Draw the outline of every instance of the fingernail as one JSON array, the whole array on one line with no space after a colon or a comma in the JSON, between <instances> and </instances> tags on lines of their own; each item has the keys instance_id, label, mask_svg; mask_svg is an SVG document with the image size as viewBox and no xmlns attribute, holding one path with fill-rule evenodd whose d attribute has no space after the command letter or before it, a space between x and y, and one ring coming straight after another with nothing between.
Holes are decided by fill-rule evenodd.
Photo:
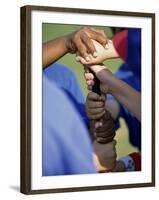
<instances>
[{"instance_id":1,"label":"fingernail","mask_svg":"<svg viewBox=\"0 0 159 200\"><path fill-rule=\"evenodd\" d=\"M105 49L108 49L109 48L109 44L108 43L105 45Z\"/></svg>"},{"instance_id":2,"label":"fingernail","mask_svg":"<svg viewBox=\"0 0 159 200\"><path fill-rule=\"evenodd\" d=\"M97 52L94 52L93 55L93 57L97 57Z\"/></svg>"},{"instance_id":3,"label":"fingernail","mask_svg":"<svg viewBox=\"0 0 159 200\"><path fill-rule=\"evenodd\" d=\"M87 55L86 60L87 62L91 60L90 59Z\"/></svg>"}]
</instances>

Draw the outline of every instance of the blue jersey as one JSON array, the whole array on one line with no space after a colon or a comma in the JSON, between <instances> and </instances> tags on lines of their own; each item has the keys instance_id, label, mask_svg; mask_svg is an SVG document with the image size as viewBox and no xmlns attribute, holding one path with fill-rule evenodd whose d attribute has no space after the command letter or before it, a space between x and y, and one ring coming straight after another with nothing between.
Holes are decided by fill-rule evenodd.
<instances>
[{"instance_id":1,"label":"blue jersey","mask_svg":"<svg viewBox=\"0 0 159 200\"><path fill-rule=\"evenodd\" d=\"M70 100L66 95L53 81L49 81L44 74L43 77L43 139L42 162L42 172L43 176L78 174L96 173L95 167L93 162L92 155L93 151L90 139L87 130L84 125L83 120L81 120L81 117L77 111L72 104Z\"/></svg>"},{"instance_id":2,"label":"blue jersey","mask_svg":"<svg viewBox=\"0 0 159 200\"><path fill-rule=\"evenodd\" d=\"M48 79L62 89L67 96L70 100L77 111L78 111L85 123L85 125L88 125L89 121L87 117L87 116L85 108L85 98L82 92L78 81L73 71L70 69L65 65L59 63L55 63L50 65L43 72Z\"/></svg>"},{"instance_id":3,"label":"blue jersey","mask_svg":"<svg viewBox=\"0 0 159 200\"><path fill-rule=\"evenodd\" d=\"M126 63L122 64L115 74L118 78L122 80L131 86L138 91L141 92L141 29L134 28L130 28L129 30L128 28L127 56ZM141 123L137 120L138 119L131 114L124 106L120 104L120 112L119 116L123 117L125 120L128 127L130 142L140 150L141 150Z\"/></svg>"}]
</instances>

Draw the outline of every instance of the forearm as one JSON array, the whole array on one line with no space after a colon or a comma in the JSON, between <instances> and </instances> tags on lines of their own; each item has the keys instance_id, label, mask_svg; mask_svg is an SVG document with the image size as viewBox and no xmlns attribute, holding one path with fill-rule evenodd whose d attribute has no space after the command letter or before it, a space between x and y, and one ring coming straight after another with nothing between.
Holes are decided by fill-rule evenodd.
<instances>
[{"instance_id":1,"label":"forearm","mask_svg":"<svg viewBox=\"0 0 159 200\"><path fill-rule=\"evenodd\" d=\"M61 37L59 38L58 38L54 40L52 40L43 44L42 51L43 51L42 56L42 60L43 68L47 67L50 64L54 62L63 56L68 52L67 45L66 47L67 38L65 37Z\"/></svg>"},{"instance_id":2,"label":"forearm","mask_svg":"<svg viewBox=\"0 0 159 200\"><path fill-rule=\"evenodd\" d=\"M106 78L103 81L109 85L109 93L110 93L114 96L115 96L118 101L126 107L129 111L133 113L138 120L141 121L141 94L135 90L127 84L124 82L116 78L110 71L106 70L102 70L102 71L98 73L102 73L103 79Z\"/></svg>"},{"instance_id":3,"label":"forearm","mask_svg":"<svg viewBox=\"0 0 159 200\"><path fill-rule=\"evenodd\" d=\"M107 109L110 113L113 119L116 120L119 113L119 108L120 110L119 105L119 103L114 99L107 99L106 102L105 109Z\"/></svg>"}]
</instances>

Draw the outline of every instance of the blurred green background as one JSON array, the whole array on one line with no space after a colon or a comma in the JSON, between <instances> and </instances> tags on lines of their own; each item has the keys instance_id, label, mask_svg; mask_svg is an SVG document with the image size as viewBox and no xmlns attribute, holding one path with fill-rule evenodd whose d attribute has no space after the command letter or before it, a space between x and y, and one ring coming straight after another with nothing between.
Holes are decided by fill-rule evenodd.
<instances>
[{"instance_id":1,"label":"blurred green background","mask_svg":"<svg viewBox=\"0 0 159 200\"><path fill-rule=\"evenodd\" d=\"M42 28L42 39L43 43L55 38L71 33L81 28L83 26L75 25L55 24L43 23ZM131 145L130 146L128 139L128 131L125 123L123 119L120 119L120 122L121 128L118 129L116 134L117 146L116 145L117 151L117 157L119 158L123 156L127 155L132 152L137 151L138 150ZM77 78L78 79L84 94L86 96L88 92L86 84L83 76L84 72L83 66L75 61L75 59L74 55L68 54L67 54L57 61L59 62L66 65L74 71ZM121 59L112 59L104 62L114 74L115 70L116 71L122 62ZM106 33L108 38L112 38L113 34L110 28L109 27L105 27L93 26L94 28L101 29L105 30Z\"/></svg>"}]
</instances>

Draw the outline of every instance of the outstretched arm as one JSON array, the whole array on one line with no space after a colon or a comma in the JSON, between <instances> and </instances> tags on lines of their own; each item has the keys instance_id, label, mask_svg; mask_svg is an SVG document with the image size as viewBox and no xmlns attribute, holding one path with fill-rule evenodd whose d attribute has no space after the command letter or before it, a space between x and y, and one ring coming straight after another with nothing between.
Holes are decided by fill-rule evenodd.
<instances>
[{"instance_id":1,"label":"outstretched arm","mask_svg":"<svg viewBox=\"0 0 159 200\"><path fill-rule=\"evenodd\" d=\"M54 40L49 41L43 44L43 50L42 59L43 67L45 67L54 62L63 56L67 53L68 53L68 49L66 44L67 42L67 37L60 37L62 38L58 38Z\"/></svg>"},{"instance_id":2,"label":"outstretched arm","mask_svg":"<svg viewBox=\"0 0 159 200\"><path fill-rule=\"evenodd\" d=\"M92 55L92 57L96 57L96 50L92 40L90 39L92 39L98 42L104 48L107 43L107 39L106 36L102 30L99 30L91 28L83 28L79 30L70 34L50 41L43 44L43 57L42 64L43 62L43 67L47 67L50 64L54 62L63 56L67 53L74 53L79 52L79 55L85 60L89 61L90 59L89 55Z\"/></svg>"},{"instance_id":3,"label":"outstretched arm","mask_svg":"<svg viewBox=\"0 0 159 200\"><path fill-rule=\"evenodd\" d=\"M133 113L138 120L141 121L141 94L124 82L115 77L104 65L91 65L89 66L88 66L96 75L100 81L101 83L101 89L103 93L107 93L111 94L116 97L117 100L126 107L127 107L128 110ZM88 82L86 78L87 84L88 85L92 86L93 84L93 76L90 76Z\"/></svg>"}]
</instances>

